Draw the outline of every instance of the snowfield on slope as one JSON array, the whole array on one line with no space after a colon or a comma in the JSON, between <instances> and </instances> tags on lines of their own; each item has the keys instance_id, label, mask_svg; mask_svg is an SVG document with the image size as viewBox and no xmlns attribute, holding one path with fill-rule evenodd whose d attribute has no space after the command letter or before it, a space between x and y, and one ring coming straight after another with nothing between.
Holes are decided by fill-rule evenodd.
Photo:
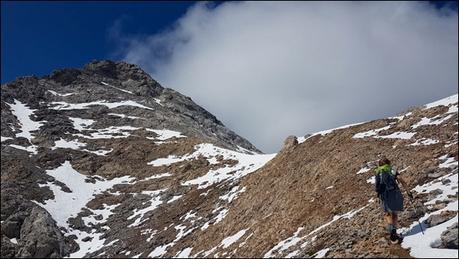
<instances>
[{"instance_id":1,"label":"snowfield on slope","mask_svg":"<svg viewBox=\"0 0 459 259\"><path fill-rule=\"evenodd\" d=\"M237 164L213 170L208 171L208 173L195 179L190 180L182 183L183 186L192 185L198 185L199 189L205 188L216 183L227 180L240 178L257 170L260 168L273 158L277 154L249 154L241 153L231 150L218 147L212 144L204 143L206 144L200 144L195 146L195 150L192 154L187 154L181 157L171 155L166 158L158 158L148 163L148 165L159 166L164 166L169 165L187 160L195 159L201 156L205 157L209 162L211 164L218 164L217 160L217 156L222 156L223 160L229 159L237 161Z\"/></svg>"}]
</instances>

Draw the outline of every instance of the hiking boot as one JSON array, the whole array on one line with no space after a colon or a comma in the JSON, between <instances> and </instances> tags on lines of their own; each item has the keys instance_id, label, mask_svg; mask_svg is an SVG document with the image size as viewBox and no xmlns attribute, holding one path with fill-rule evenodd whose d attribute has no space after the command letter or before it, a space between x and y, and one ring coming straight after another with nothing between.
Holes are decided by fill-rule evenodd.
<instances>
[{"instance_id":1,"label":"hiking boot","mask_svg":"<svg viewBox=\"0 0 459 259\"><path fill-rule=\"evenodd\" d=\"M397 234L395 228L391 233L389 239L392 244L401 244L403 240L403 236L401 234Z\"/></svg>"},{"instance_id":2,"label":"hiking boot","mask_svg":"<svg viewBox=\"0 0 459 259\"><path fill-rule=\"evenodd\" d=\"M391 243L394 244L399 243L400 241L400 236L396 233L396 229L392 229L390 236L390 238L389 238Z\"/></svg>"}]
</instances>

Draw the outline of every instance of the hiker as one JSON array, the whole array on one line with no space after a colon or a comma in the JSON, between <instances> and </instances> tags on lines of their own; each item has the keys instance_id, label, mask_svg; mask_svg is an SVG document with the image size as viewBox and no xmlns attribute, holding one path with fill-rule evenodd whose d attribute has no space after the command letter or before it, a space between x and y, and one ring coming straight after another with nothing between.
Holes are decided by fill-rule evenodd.
<instances>
[{"instance_id":1,"label":"hiker","mask_svg":"<svg viewBox=\"0 0 459 259\"><path fill-rule=\"evenodd\" d=\"M391 163L386 157L382 157L379 161L376 169L375 184L375 188L385 213L384 218L387 224L387 230L390 237L390 241L393 243L401 242L401 236L397 235L398 219L398 213L403 210L403 196L398 185L399 182L407 192L407 194L412 200L412 195L408 188L406 182L397 171L392 168Z\"/></svg>"}]
</instances>

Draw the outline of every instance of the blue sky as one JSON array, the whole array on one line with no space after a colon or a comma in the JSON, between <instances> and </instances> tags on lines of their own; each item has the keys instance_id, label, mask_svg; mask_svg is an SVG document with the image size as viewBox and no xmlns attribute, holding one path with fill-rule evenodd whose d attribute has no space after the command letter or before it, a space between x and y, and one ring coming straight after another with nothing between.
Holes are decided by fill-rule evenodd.
<instances>
[{"instance_id":1,"label":"blue sky","mask_svg":"<svg viewBox=\"0 0 459 259\"><path fill-rule=\"evenodd\" d=\"M1 79L2 83L13 80L19 76L36 74L40 75L49 74L53 69L67 67L79 67L95 59L104 59L112 57L117 45L110 36L110 28L118 21L122 21L122 27L127 33L138 34L149 34L156 33L169 25L186 12L187 8L194 4L193 2L156 2L86 1L76 2L66 1L62 2L54 1L27 2L13 1L1 1L1 10Z\"/></svg>"}]
</instances>

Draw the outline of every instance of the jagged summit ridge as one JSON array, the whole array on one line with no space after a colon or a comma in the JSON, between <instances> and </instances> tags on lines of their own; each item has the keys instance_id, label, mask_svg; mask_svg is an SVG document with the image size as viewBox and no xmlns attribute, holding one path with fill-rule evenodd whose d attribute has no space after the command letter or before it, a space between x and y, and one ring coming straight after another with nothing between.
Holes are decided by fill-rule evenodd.
<instances>
[{"instance_id":1,"label":"jagged summit ridge","mask_svg":"<svg viewBox=\"0 0 459 259\"><path fill-rule=\"evenodd\" d=\"M82 69L62 69L54 71L51 75L40 78L34 77L23 77L13 82L2 85L2 102L11 103L16 99L32 108L37 110L37 114L44 113L50 110L49 105L68 103L87 103L88 105L85 110L98 111L98 115L92 114L88 117L96 116L102 118L107 117L107 110L102 109L97 102L109 102L132 101L143 105L152 109L137 110L133 113L143 115L144 120L136 120L131 117L131 124L141 125L145 127L162 128L179 131L189 135L208 139L218 144L236 149L240 147L253 151L260 152L253 145L224 126L217 118L201 107L196 104L189 98L171 89L162 87L138 66L124 62L100 61L95 61L88 64ZM8 128L2 128L2 134L11 135ZM8 107L4 110L8 112Z\"/></svg>"}]
</instances>

